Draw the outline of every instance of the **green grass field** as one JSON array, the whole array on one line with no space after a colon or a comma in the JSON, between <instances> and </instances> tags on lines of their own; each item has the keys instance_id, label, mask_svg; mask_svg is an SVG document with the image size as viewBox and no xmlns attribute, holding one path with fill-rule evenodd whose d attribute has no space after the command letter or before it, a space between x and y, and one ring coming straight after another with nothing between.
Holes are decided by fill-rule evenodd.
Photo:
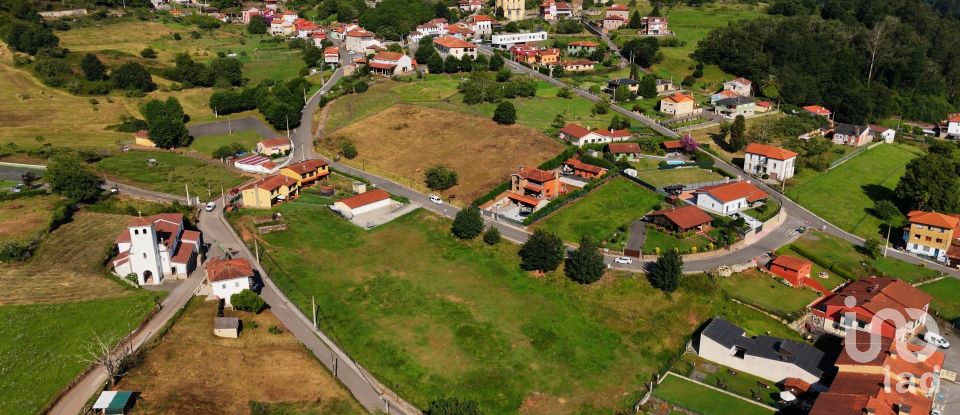
<instances>
[{"instance_id":1,"label":"green grass field","mask_svg":"<svg viewBox=\"0 0 960 415\"><path fill-rule=\"evenodd\" d=\"M679 184L690 184L723 180L724 177L710 170L693 167L691 168L678 168L666 170L659 170L639 171L636 177L658 188L670 185Z\"/></svg>"},{"instance_id":2,"label":"green grass field","mask_svg":"<svg viewBox=\"0 0 960 415\"><path fill-rule=\"evenodd\" d=\"M186 185L190 186L192 194L204 197L207 189L219 191L221 185L228 189L244 182L245 177L219 165L166 151L131 151L124 153L116 153L96 163L97 169L121 181L150 190L172 194L184 194ZM151 168L146 162L150 159L155 159L158 164Z\"/></svg>"},{"instance_id":3,"label":"green grass field","mask_svg":"<svg viewBox=\"0 0 960 415\"><path fill-rule=\"evenodd\" d=\"M629 227L632 222L641 217L658 205L661 199L658 195L624 178L615 178L586 195L548 216L538 227L554 232L566 241L577 242L585 236L597 241L609 240L613 234ZM622 247L609 247L616 250Z\"/></svg>"},{"instance_id":4,"label":"green grass field","mask_svg":"<svg viewBox=\"0 0 960 415\"><path fill-rule=\"evenodd\" d=\"M723 290L730 296L739 300L752 304L772 313L792 320L799 317L803 309L815 299L819 297L818 293L808 289L795 288L787 286L777 281L772 275L762 273L758 270L751 269L724 279L719 283Z\"/></svg>"},{"instance_id":5,"label":"green grass field","mask_svg":"<svg viewBox=\"0 0 960 415\"><path fill-rule=\"evenodd\" d=\"M0 389L5 392L0 395L0 412L23 414L37 413L64 387L88 365L79 359L96 334L112 344L137 327L140 321L155 305L151 294L143 291L136 294L122 297L56 304L12 305L0 307L0 346Z\"/></svg>"},{"instance_id":6,"label":"green grass field","mask_svg":"<svg viewBox=\"0 0 960 415\"><path fill-rule=\"evenodd\" d=\"M400 83L387 80L382 81L374 85L365 93L348 95L337 99L330 104L329 114L325 125L326 135L389 107L394 104L403 102L433 108L459 112L484 118L491 118L497 104L487 103L471 105L462 103L462 95L457 92L458 78L446 75L432 75L421 81L404 82ZM559 89L543 82L539 82L536 97L511 99L517 110L517 123L551 133L556 130L550 126L558 113L565 113L566 122L575 122L594 128L607 128L614 114L592 115L593 103L581 98L562 99L556 96Z\"/></svg>"},{"instance_id":7,"label":"green grass field","mask_svg":"<svg viewBox=\"0 0 960 415\"><path fill-rule=\"evenodd\" d=\"M700 357L693 353L686 353L680 361L671 370L675 373L697 379L708 385L717 386L718 380L727 386L725 390L748 399L752 398L752 392L761 391L761 396L765 404L775 406L778 401L778 394L782 391L770 381L740 371L735 375L730 374L725 367ZM756 382L760 382L770 385L770 389L760 389ZM694 376L695 372L701 376Z\"/></svg>"},{"instance_id":8,"label":"green grass field","mask_svg":"<svg viewBox=\"0 0 960 415\"><path fill-rule=\"evenodd\" d=\"M934 298L931 305L932 311L941 317L956 324L960 324L960 280L948 277L942 280L932 283L920 286L920 289L929 294Z\"/></svg>"},{"instance_id":9,"label":"green grass field","mask_svg":"<svg viewBox=\"0 0 960 415\"><path fill-rule=\"evenodd\" d=\"M314 295L320 311L320 325L353 357L402 396L421 407L438 396L451 395L477 400L488 413L513 413L521 410L538 413L574 413L587 404L604 413L634 404L643 382L667 360L682 348L687 336L705 319L719 314L754 332L792 333L789 329L755 311L728 301L710 279L700 276L685 277L679 290L667 296L649 286L645 279L620 277L589 287L577 285L556 272L537 278L518 269L517 246L507 243L487 247L480 241L462 242L449 235L449 221L420 210L367 232L346 222L319 205L290 203L279 206L291 229L263 236L264 262L274 280L294 302L307 311ZM242 210L229 218L246 229L251 217L270 213Z\"/></svg>"},{"instance_id":10,"label":"green grass field","mask_svg":"<svg viewBox=\"0 0 960 415\"><path fill-rule=\"evenodd\" d=\"M730 414L745 415L758 415L771 414L775 412L754 404L706 387L676 376L668 376L654 391L654 396L675 405L702 415L726 415Z\"/></svg>"},{"instance_id":11,"label":"green grass field","mask_svg":"<svg viewBox=\"0 0 960 415\"><path fill-rule=\"evenodd\" d=\"M237 131L232 134L225 134L195 137L188 149L198 152L205 156L209 157L216 150L222 146L238 143L242 145L247 149L252 149L256 147L256 143L262 139L256 131L252 130Z\"/></svg>"},{"instance_id":12,"label":"green grass field","mask_svg":"<svg viewBox=\"0 0 960 415\"><path fill-rule=\"evenodd\" d=\"M820 174L807 174L796 177L796 184L786 189L789 197L840 228L866 238L883 238L887 236L882 232L880 219L870 214L869 210L873 208L876 201L895 199L894 190L909 161L918 156L917 149L909 146L883 144L851 159L833 170Z\"/></svg>"},{"instance_id":13,"label":"green grass field","mask_svg":"<svg viewBox=\"0 0 960 415\"><path fill-rule=\"evenodd\" d=\"M696 235L683 239L679 239L671 235L648 226L646 237L643 247L643 254L657 254L671 250L677 250L682 254L709 251L711 242L705 237L700 235Z\"/></svg>"}]
</instances>

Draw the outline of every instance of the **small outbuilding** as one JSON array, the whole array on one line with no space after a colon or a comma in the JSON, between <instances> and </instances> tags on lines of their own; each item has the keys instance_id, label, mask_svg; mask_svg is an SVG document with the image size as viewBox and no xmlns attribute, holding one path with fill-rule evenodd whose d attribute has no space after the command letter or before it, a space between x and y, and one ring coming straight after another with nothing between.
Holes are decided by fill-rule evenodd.
<instances>
[{"instance_id":1,"label":"small outbuilding","mask_svg":"<svg viewBox=\"0 0 960 415\"><path fill-rule=\"evenodd\" d=\"M112 415L122 415L132 408L135 401L134 393L130 391L103 391L100 395L92 407L95 414Z\"/></svg>"},{"instance_id":2,"label":"small outbuilding","mask_svg":"<svg viewBox=\"0 0 960 415\"><path fill-rule=\"evenodd\" d=\"M238 338L240 329L240 320L236 317L215 317L214 324L214 333L217 337L232 338Z\"/></svg>"},{"instance_id":3,"label":"small outbuilding","mask_svg":"<svg viewBox=\"0 0 960 415\"><path fill-rule=\"evenodd\" d=\"M389 206L393 203L388 192L381 189L375 189L335 202L334 209L347 218L351 218L357 215L375 210L380 208Z\"/></svg>"}]
</instances>

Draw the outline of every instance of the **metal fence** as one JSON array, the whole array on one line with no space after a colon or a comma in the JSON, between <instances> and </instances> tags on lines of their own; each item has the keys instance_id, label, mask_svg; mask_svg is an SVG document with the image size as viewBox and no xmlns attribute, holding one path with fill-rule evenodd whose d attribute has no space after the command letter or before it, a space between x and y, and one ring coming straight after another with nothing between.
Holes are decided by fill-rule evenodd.
<instances>
[{"instance_id":1,"label":"metal fence","mask_svg":"<svg viewBox=\"0 0 960 415\"><path fill-rule=\"evenodd\" d=\"M878 142L872 144L865 147L862 147L836 160L829 165L827 171L831 170L841 165L847 161L861 154L884 143L882 142Z\"/></svg>"}]
</instances>

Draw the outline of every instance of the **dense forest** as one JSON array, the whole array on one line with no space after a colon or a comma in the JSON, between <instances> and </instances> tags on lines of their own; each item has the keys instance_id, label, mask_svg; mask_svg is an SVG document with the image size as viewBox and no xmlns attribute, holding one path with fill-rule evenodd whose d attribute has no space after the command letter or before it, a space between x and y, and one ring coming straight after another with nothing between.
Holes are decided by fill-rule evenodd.
<instances>
[{"instance_id":1,"label":"dense forest","mask_svg":"<svg viewBox=\"0 0 960 415\"><path fill-rule=\"evenodd\" d=\"M768 96L798 105L821 104L833 110L838 121L862 123L894 115L931 122L937 121L960 104L960 42L960 23L953 17L957 12L956 0L775 0L768 12L784 15L734 23L711 32L698 46L693 55L696 60L719 65L725 71L757 81Z\"/></svg>"}]
</instances>

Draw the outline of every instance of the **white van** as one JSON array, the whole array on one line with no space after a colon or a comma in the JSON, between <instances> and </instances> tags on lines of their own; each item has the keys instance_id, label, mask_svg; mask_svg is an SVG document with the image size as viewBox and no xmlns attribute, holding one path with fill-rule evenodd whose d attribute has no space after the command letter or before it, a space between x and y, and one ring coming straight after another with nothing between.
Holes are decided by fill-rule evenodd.
<instances>
[{"instance_id":1,"label":"white van","mask_svg":"<svg viewBox=\"0 0 960 415\"><path fill-rule=\"evenodd\" d=\"M945 338L938 334L933 332L927 331L929 332L924 333L922 337L923 340L940 348L946 349L950 347L950 343Z\"/></svg>"}]
</instances>

